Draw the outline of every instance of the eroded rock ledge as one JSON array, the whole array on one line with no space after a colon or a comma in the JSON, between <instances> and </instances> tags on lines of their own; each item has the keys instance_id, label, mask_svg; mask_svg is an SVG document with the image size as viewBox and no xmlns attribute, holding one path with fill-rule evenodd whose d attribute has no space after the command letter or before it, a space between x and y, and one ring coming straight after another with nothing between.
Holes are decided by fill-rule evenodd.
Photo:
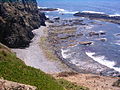
<instances>
[{"instance_id":1,"label":"eroded rock ledge","mask_svg":"<svg viewBox=\"0 0 120 90\"><path fill-rule=\"evenodd\" d=\"M97 13L93 13L81 12L77 12L79 13L75 13L74 16L85 17L92 19L104 21L113 23L118 24L120 25L120 16L112 16L105 14Z\"/></svg>"},{"instance_id":2,"label":"eroded rock ledge","mask_svg":"<svg viewBox=\"0 0 120 90\"><path fill-rule=\"evenodd\" d=\"M37 87L33 86L22 84L15 82L4 80L0 79L0 90L36 90L36 88Z\"/></svg>"},{"instance_id":3,"label":"eroded rock ledge","mask_svg":"<svg viewBox=\"0 0 120 90\"><path fill-rule=\"evenodd\" d=\"M42 25L45 25L45 18L46 20L45 14L38 11L37 5L36 1L32 2L0 2L0 42L4 44L9 47L13 48L17 48L24 47L28 46L31 40L34 36L32 32L33 29L36 29Z\"/></svg>"}]
</instances>

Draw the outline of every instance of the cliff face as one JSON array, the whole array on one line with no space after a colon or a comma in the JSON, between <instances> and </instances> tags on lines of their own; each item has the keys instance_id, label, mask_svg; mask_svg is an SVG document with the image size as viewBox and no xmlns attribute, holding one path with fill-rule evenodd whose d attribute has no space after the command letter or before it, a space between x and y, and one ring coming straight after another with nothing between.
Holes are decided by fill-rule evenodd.
<instances>
[{"instance_id":1,"label":"cliff face","mask_svg":"<svg viewBox=\"0 0 120 90\"><path fill-rule=\"evenodd\" d=\"M35 2L1 2L0 5L0 42L8 46L9 47L16 48L21 47L25 47L29 45L30 41L34 36L32 32L33 29L36 29L42 25L45 25L45 18L46 20L44 13L42 13L38 12L37 5L35 1L35 0L33 1Z\"/></svg>"}]
</instances>

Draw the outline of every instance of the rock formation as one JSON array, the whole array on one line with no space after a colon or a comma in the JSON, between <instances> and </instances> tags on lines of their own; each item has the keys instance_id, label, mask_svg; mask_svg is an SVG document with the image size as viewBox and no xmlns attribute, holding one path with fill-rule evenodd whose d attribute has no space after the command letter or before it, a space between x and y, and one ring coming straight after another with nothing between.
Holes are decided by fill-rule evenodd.
<instances>
[{"instance_id":1,"label":"rock formation","mask_svg":"<svg viewBox=\"0 0 120 90\"><path fill-rule=\"evenodd\" d=\"M0 0L1 1L0 4L0 42L4 44L9 47L13 48L17 48L24 47L28 46L31 40L34 36L32 32L33 29L36 29L42 25L45 25L45 18L46 20L45 14L38 11L36 0ZM8 1L9 2L4 2L4 1ZM14 2L15 1L17 2Z\"/></svg>"},{"instance_id":2,"label":"rock formation","mask_svg":"<svg viewBox=\"0 0 120 90\"><path fill-rule=\"evenodd\" d=\"M79 13L75 13L74 16L84 17L92 19L104 21L111 22L116 24L120 24L120 16L112 16L105 14L100 14L102 13L98 14L100 13L96 13L82 12L77 12Z\"/></svg>"},{"instance_id":3,"label":"rock formation","mask_svg":"<svg viewBox=\"0 0 120 90\"><path fill-rule=\"evenodd\" d=\"M4 80L0 79L0 90L36 90L36 88L37 87L33 86L22 84L15 82Z\"/></svg>"}]
</instances>

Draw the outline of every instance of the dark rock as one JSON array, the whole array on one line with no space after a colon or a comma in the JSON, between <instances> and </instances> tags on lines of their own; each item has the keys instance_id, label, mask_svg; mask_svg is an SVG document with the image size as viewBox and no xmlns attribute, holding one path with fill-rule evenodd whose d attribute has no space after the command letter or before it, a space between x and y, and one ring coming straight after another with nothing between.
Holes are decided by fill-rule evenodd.
<instances>
[{"instance_id":1,"label":"dark rock","mask_svg":"<svg viewBox=\"0 0 120 90\"><path fill-rule=\"evenodd\" d=\"M101 34L99 35L105 35L107 33L103 31L98 32Z\"/></svg>"},{"instance_id":2,"label":"dark rock","mask_svg":"<svg viewBox=\"0 0 120 90\"><path fill-rule=\"evenodd\" d=\"M95 35L99 36L99 33L97 32L89 32L89 36L94 36Z\"/></svg>"},{"instance_id":3,"label":"dark rock","mask_svg":"<svg viewBox=\"0 0 120 90\"><path fill-rule=\"evenodd\" d=\"M100 38L99 40L103 42L107 41L107 39L105 38Z\"/></svg>"},{"instance_id":4,"label":"dark rock","mask_svg":"<svg viewBox=\"0 0 120 90\"><path fill-rule=\"evenodd\" d=\"M57 11L59 9L53 8L39 8L39 11Z\"/></svg>"},{"instance_id":5,"label":"dark rock","mask_svg":"<svg viewBox=\"0 0 120 90\"><path fill-rule=\"evenodd\" d=\"M120 32L119 34L116 34L116 36L120 36Z\"/></svg>"},{"instance_id":6,"label":"dark rock","mask_svg":"<svg viewBox=\"0 0 120 90\"><path fill-rule=\"evenodd\" d=\"M20 2L16 2L10 3L11 2L7 2L3 3L0 3L0 42L4 44L9 47L13 48L17 48L24 47L28 46L31 40L34 36L32 32L33 29L37 29L38 28L42 25L46 26L45 25L45 22L46 18L44 13L42 13L38 12L37 6L36 2L24 3Z\"/></svg>"},{"instance_id":7,"label":"dark rock","mask_svg":"<svg viewBox=\"0 0 120 90\"><path fill-rule=\"evenodd\" d=\"M79 42L79 44L84 45L90 45L94 42L88 41L81 41L83 42Z\"/></svg>"},{"instance_id":8,"label":"dark rock","mask_svg":"<svg viewBox=\"0 0 120 90\"><path fill-rule=\"evenodd\" d=\"M54 17L54 20L60 20L60 17Z\"/></svg>"},{"instance_id":9,"label":"dark rock","mask_svg":"<svg viewBox=\"0 0 120 90\"><path fill-rule=\"evenodd\" d=\"M100 75L107 76L117 77L120 76L120 73L119 72L114 70L115 69L109 69L105 70L101 72L100 71Z\"/></svg>"},{"instance_id":10,"label":"dark rock","mask_svg":"<svg viewBox=\"0 0 120 90\"><path fill-rule=\"evenodd\" d=\"M79 13L75 13L74 16L84 17L97 20L105 21L113 23L120 24L120 16L112 16L104 14L95 13L81 12L77 12Z\"/></svg>"}]
</instances>

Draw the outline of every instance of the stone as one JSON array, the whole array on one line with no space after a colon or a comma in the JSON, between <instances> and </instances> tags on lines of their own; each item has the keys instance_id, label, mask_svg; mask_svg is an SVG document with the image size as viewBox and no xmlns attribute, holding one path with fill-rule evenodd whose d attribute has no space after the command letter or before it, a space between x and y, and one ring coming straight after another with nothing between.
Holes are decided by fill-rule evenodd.
<instances>
[{"instance_id":1,"label":"stone","mask_svg":"<svg viewBox=\"0 0 120 90\"><path fill-rule=\"evenodd\" d=\"M38 28L42 25L45 26L45 22L46 18L44 13L38 12L36 1L34 4L34 2L32 3L15 2L9 3L11 2L3 2L5 3L0 3L0 42L11 48L23 48L29 46L29 44L31 41L31 40L34 36L34 34L32 32L33 29L37 29Z\"/></svg>"},{"instance_id":2,"label":"stone","mask_svg":"<svg viewBox=\"0 0 120 90\"><path fill-rule=\"evenodd\" d=\"M90 41L81 41L83 42L79 42L79 44L84 45L90 45L94 42Z\"/></svg>"}]
</instances>

